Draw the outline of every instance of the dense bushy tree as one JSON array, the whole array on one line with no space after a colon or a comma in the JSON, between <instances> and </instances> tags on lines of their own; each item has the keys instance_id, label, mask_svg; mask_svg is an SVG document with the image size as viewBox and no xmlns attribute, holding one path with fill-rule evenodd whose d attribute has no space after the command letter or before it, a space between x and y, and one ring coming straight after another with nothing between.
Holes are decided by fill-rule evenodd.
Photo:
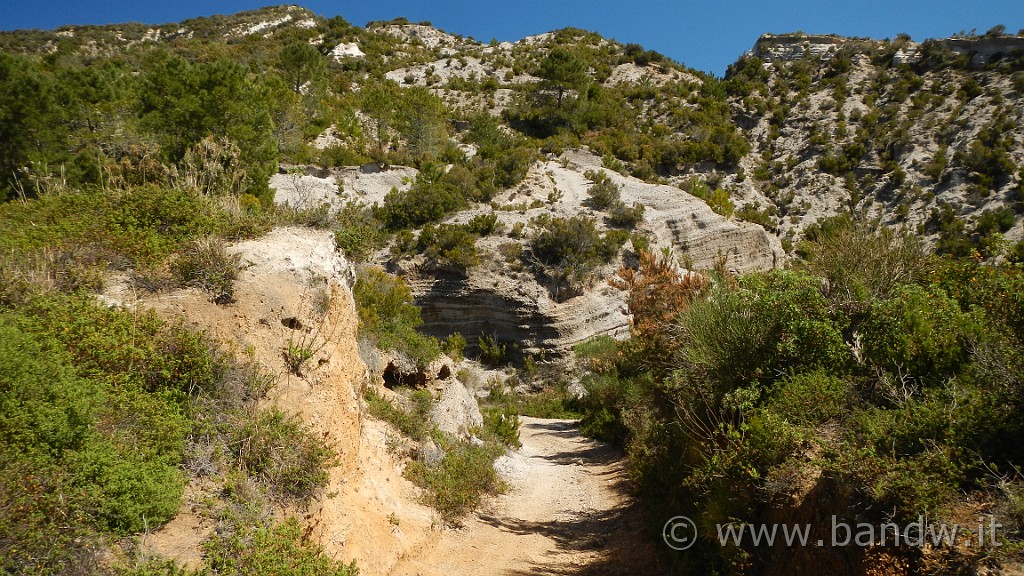
<instances>
[{"instance_id":1,"label":"dense bushy tree","mask_svg":"<svg viewBox=\"0 0 1024 576\"><path fill-rule=\"evenodd\" d=\"M446 109L443 102L425 87L414 87L403 91L400 107L398 111L398 126L406 143L409 153L415 158L433 158L439 153L447 135L445 115Z\"/></svg>"},{"instance_id":2,"label":"dense bushy tree","mask_svg":"<svg viewBox=\"0 0 1024 576\"><path fill-rule=\"evenodd\" d=\"M589 79L586 62L565 47L555 46L541 61L539 68L538 75L542 80L539 86L540 90L553 91L556 95L556 106L561 109L566 92L571 91L579 92L583 90Z\"/></svg>"},{"instance_id":3,"label":"dense bushy tree","mask_svg":"<svg viewBox=\"0 0 1024 576\"><path fill-rule=\"evenodd\" d=\"M286 46L282 51L276 64L278 69L285 79L292 90L296 93L301 93L303 86L308 82L317 80L325 74L327 68L325 59L316 48L305 41L296 40Z\"/></svg>"},{"instance_id":4,"label":"dense bushy tree","mask_svg":"<svg viewBox=\"0 0 1024 576\"><path fill-rule=\"evenodd\" d=\"M266 195L266 179L276 169L277 153L273 137L270 111L275 105L269 90L242 65L226 60L193 63L165 52L156 52L147 60L139 91L139 113L143 127L157 135L165 158L170 161L179 161L189 147L210 135L225 136L239 147L242 161L247 168L247 190L257 196Z\"/></svg>"},{"instance_id":5,"label":"dense bushy tree","mask_svg":"<svg viewBox=\"0 0 1024 576\"><path fill-rule=\"evenodd\" d=\"M443 175L436 166L428 166L421 172L416 181L408 190L403 191L393 188L386 196L381 206L375 208L375 214L392 230L416 227L430 222L434 222L465 205L465 199L460 190L442 177Z\"/></svg>"},{"instance_id":6,"label":"dense bushy tree","mask_svg":"<svg viewBox=\"0 0 1024 576\"><path fill-rule=\"evenodd\" d=\"M579 216L568 218L552 217L545 215L532 220L535 231L530 240L530 246L533 256L549 270L558 282L579 282L596 266L610 262L617 254L626 238L614 231L602 235L597 229L594 219L584 216Z\"/></svg>"},{"instance_id":7,"label":"dense bushy tree","mask_svg":"<svg viewBox=\"0 0 1024 576\"><path fill-rule=\"evenodd\" d=\"M0 53L0 200L10 192L23 168L33 162L45 163L51 159L58 160L66 153L66 134L62 111L57 100L57 88L50 76L24 58ZM22 186L29 186L22 173Z\"/></svg>"}]
</instances>

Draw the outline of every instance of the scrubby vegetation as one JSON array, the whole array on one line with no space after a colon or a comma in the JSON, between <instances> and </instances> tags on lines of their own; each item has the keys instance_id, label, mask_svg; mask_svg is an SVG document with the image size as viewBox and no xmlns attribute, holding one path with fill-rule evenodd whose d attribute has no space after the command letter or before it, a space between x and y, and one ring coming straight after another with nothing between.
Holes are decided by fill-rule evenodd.
<instances>
[{"instance_id":1,"label":"scrubby vegetation","mask_svg":"<svg viewBox=\"0 0 1024 576\"><path fill-rule=\"evenodd\" d=\"M628 452L631 472L641 494L656 509L689 516L704 528L695 549L672 559L699 573L743 572L783 551L765 546L718 544L714 525L732 522L759 524L783 518L811 522L833 515L848 522L911 522L924 515L930 522L967 523L957 510L974 496L994 503L985 510L1008 528L1000 541L1008 546L986 551L1004 559L1014 557L1019 518L1010 512L1021 485L1019 393L1024 343L1019 317L1024 314L1021 269L945 260L925 255L913 237L845 220L824 228L802 248L806 260L793 269L734 278L723 272L680 276L665 255L642 255L639 271L622 270L619 283L630 290L629 307L634 316L633 337L623 343L599 339L578 350L588 368L582 427L594 435L623 443ZM913 566L926 562L918 548L901 547L891 551ZM841 550L818 550L806 561L824 563ZM947 562L974 562L978 557L968 556ZM853 560L869 567L869 556Z\"/></svg>"},{"instance_id":2,"label":"scrubby vegetation","mask_svg":"<svg viewBox=\"0 0 1024 576\"><path fill-rule=\"evenodd\" d=\"M722 547L711 540L716 523L840 518L852 522L961 522L975 512L994 515L1006 528L1000 550L929 553L899 547L891 555L917 572L961 573L1020 557L1024 519L1020 413L1024 352L1022 111L1024 61L1018 48L985 60L946 41L844 40L824 60L740 58L722 79L686 68L657 53L570 27L508 49L460 38L453 46L434 46L397 30L405 18L359 27L290 6L151 27L132 24L0 33L0 571L15 574L191 574L173 562L135 557L133 538L158 528L177 514L190 481L212 487L202 506L216 529L204 544L203 574L355 574L355 567L326 558L288 514L315 500L326 484L334 450L298 420L261 401L274 380L241 354L216 344L207 335L149 312L102 307L94 296L112 271L141 293L191 285L219 305L231 305L240 262L225 245L287 223L329 228L345 257L360 264L354 292L363 343L396 351L422 367L442 353L461 358L467 342L458 332L442 342L418 332L423 320L404 279L366 262L437 272L458 281L489 265L534 274L558 301L578 295L623 263L611 284L630 293L631 339L597 338L576 347L586 396L571 395L565 376L515 342L480 334L477 360L496 369L521 368L484 401L483 444L452 439L429 424L434 397L425 390L366 396L371 413L441 457L415 459L405 470L449 523L501 488L491 462L518 439L518 415L580 418L584 432L625 446L635 487L647 506L697 519L702 538L688 555L671 557L683 573L756 573L784 552L748 545ZM755 222L779 237L794 260L787 269L735 277L725 269L683 273L671 253L648 245L644 206L622 201L626 176L682 188L723 217ZM368 164L366 172L413 166L418 172L374 205L276 207L267 181L274 173ZM557 187L544 199L518 193L532 166L583 145L603 160L604 169L591 173L585 213L561 218ZM323 339L309 332L289 338L282 352L290 378L306 374ZM841 561L873 574L876 558L859 550ZM505 233L498 212L522 214L498 248L487 236ZM999 27L959 40L1007 40ZM358 45L361 58L331 54L341 43ZM489 72L459 74L470 60ZM542 388L531 395L514 390L519 383ZM835 561L823 549L806 562Z\"/></svg>"},{"instance_id":3,"label":"scrubby vegetation","mask_svg":"<svg viewBox=\"0 0 1024 576\"><path fill-rule=\"evenodd\" d=\"M258 507L307 502L326 482L326 471L334 453L301 425L272 410L255 408L255 403L266 391L270 381L256 369L221 351L204 335L158 319L154 314L136 314L103 308L85 295L39 294L0 315L4 384L0 422L5 440L0 466L4 519L0 524L0 543L5 571L50 574L96 564L95 553L118 538L157 527L177 514L188 472L203 476L230 476L249 485L258 499L245 505ZM55 516L67 518L67 522L52 522Z\"/></svg>"},{"instance_id":4,"label":"scrubby vegetation","mask_svg":"<svg viewBox=\"0 0 1024 576\"><path fill-rule=\"evenodd\" d=\"M484 439L475 441L456 438L442 432L431 424L430 415L435 400L428 390L411 390L399 396L404 406L392 402L370 387L365 394L372 415L392 424L405 436L419 443L428 443L440 454L435 462L423 458L410 462L405 469L405 476L424 489L426 502L439 512L446 523L456 524L464 515L477 507L485 495L499 493L504 487L493 466L494 459L504 453L506 446L518 446L518 421L514 412L487 412L483 429L473 431Z\"/></svg>"},{"instance_id":5,"label":"scrubby vegetation","mask_svg":"<svg viewBox=\"0 0 1024 576\"><path fill-rule=\"evenodd\" d=\"M0 206L0 348L0 437L0 571L16 574L110 573L123 568L130 573L184 573L174 562L146 561L136 567L134 554L109 554L122 546L130 551L132 536L157 529L179 512L186 483L201 478L215 488L205 506L219 534L207 542L211 554L203 569L245 574L256 568L297 575L311 563L346 574L355 569L334 564L294 535L295 524L271 519L273 511L307 505L325 485L334 450L299 422L260 402L274 380L249 360L224 349L203 333L144 311L107 308L94 297L109 271L119 271L139 293L189 285L204 289L216 303L230 304L239 262L225 250L224 241L250 237L303 215L268 207L266 181L276 162L266 85L240 66L223 61L193 63L161 49L129 62L108 61L90 68L69 55L45 64L31 57L2 54L5 83L33 78L40 97L7 106L27 132L4 136L20 141L25 133L47 130L27 148L12 152L10 140L0 160L10 168L0 188L17 199ZM257 555L235 553L241 542L281 538ZM20 98L10 83L4 97ZM206 138L214 130L226 138Z\"/></svg>"},{"instance_id":6,"label":"scrubby vegetation","mask_svg":"<svg viewBox=\"0 0 1024 576\"><path fill-rule=\"evenodd\" d=\"M598 266L612 262L625 242L630 236L622 230L611 230L602 234L597 230L594 220L585 216L577 216L569 218L551 217L545 214L536 218L531 223L535 231L530 240L531 255L555 281L559 287L565 286L569 288L585 279L592 270Z\"/></svg>"},{"instance_id":7,"label":"scrubby vegetation","mask_svg":"<svg viewBox=\"0 0 1024 576\"><path fill-rule=\"evenodd\" d=\"M401 277L394 277L377 268L366 268L361 270L353 290L359 316L360 335L384 349L394 349L407 354L419 364L424 365L435 358L440 352L440 345L436 339L417 332L416 328L422 324L419 308L412 304L412 293Z\"/></svg>"}]
</instances>

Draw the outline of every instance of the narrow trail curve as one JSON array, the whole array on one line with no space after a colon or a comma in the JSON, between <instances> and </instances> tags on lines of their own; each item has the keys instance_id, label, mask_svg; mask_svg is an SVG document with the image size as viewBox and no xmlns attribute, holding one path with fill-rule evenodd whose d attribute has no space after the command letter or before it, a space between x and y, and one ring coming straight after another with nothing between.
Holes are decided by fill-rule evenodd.
<instances>
[{"instance_id":1,"label":"narrow trail curve","mask_svg":"<svg viewBox=\"0 0 1024 576\"><path fill-rule=\"evenodd\" d=\"M392 572L391 576L433 576L448 575L510 576L530 574L581 575L657 574L661 572L652 562L656 556L652 543L640 533L642 524L632 500L626 493L621 454L609 445L581 436L574 421L521 417L522 448L495 463L509 485L507 492L489 502L481 511L466 519L462 528L439 531L438 537L418 553L400 561Z\"/></svg>"}]
</instances>

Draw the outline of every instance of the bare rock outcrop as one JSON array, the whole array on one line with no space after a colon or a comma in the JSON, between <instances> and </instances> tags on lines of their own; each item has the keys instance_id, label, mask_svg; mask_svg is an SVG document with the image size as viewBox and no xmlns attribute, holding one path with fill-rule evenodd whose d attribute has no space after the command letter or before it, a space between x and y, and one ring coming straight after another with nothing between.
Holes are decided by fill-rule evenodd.
<instances>
[{"instance_id":1,"label":"bare rock outcrop","mask_svg":"<svg viewBox=\"0 0 1024 576\"><path fill-rule=\"evenodd\" d=\"M491 236L478 241L483 263L465 275L427 267L420 258L402 262L400 269L408 281L422 311L426 331L440 338L457 330L466 337L473 352L477 336L484 335L519 345L519 352L563 354L577 344L596 335L626 336L630 319L625 308L625 294L606 283L618 264L597 270L575 294L563 295L554 290L544 275L500 256L504 244L520 244L520 249L528 251L528 240L521 237ZM545 213L556 217L593 216L601 230L607 229L603 213L586 207L587 191L591 183L584 174L589 171L605 171L621 188L621 200L628 205L637 203L645 205L645 220L638 230L649 237L653 248L667 248L689 261L694 269L711 269L720 260L736 274L780 266L785 255L777 238L756 225L719 216L703 201L674 186L652 184L603 169L601 159L586 151L569 151L559 159L536 164L521 185L495 198L498 205L518 205L524 208L494 211L507 231ZM492 210L480 208L458 214L452 221L461 222ZM542 207L528 208L538 200L545 201Z\"/></svg>"},{"instance_id":2,"label":"bare rock outcrop","mask_svg":"<svg viewBox=\"0 0 1024 576\"><path fill-rule=\"evenodd\" d=\"M523 226L526 234L488 236L477 241L483 264L463 273L429 265L422 256L397 262L395 270L406 278L422 311L425 332L441 338L458 331L468 339L470 352L475 352L478 336L486 335L515 345L510 355L548 353L562 355L577 344L595 335L626 336L630 319L625 309L625 294L611 287L606 280L616 271L618 261L597 271L571 294L558 291L542 273L500 255L507 244L517 244L520 251L529 252L530 220L545 214L556 217L591 216L600 230L607 231L606 214L588 207L589 171L604 171L621 189L621 200L628 205L643 204L646 216L637 231L649 238L653 249L668 248L695 269L710 269L720 261L735 274L781 266L785 256L778 239L760 226L718 215L706 203L675 186L651 183L604 169L602 159L585 150L571 150L556 159L535 163L523 182L495 197L493 206L480 205L456 214L448 221L461 224L478 215L493 212L506 231ZM336 207L352 201L370 205L381 202L392 187L406 190L416 175L415 169L394 166L384 170L353 167L330 170L330 175L287 174L274 177L278 203L320 206L324 202ZM401 359L380 364L395 381L424 387L431 374L416 375L418 368L402 367Z\"/></svg>"},{"instance_id":3,"label":"bare rock outcrop","mask_svg":"<svg viewBox=\"0 0 1024 576\"><path fill-rule=\"evenodd\" d=\"M847 39L833 35L811 35L799 33L791 34L763 34L756 42L752 52L754 56L768 62L801 60L807 58L821 60L825 60L831 57Z\"/></svg>"},{"instance_id":4,"label":"bare rock outcrop","mask_svg":"<svg viewBox=\"0 0 1024 576\"><path fill-rule=\"evenodd\" d=\"M453 377L442 383L438 400L431 413L431 420L439 430L456 437L469 438L473 430L483 426L483 419L476 400L463 383Z\"/></svg>"}]
</instances>

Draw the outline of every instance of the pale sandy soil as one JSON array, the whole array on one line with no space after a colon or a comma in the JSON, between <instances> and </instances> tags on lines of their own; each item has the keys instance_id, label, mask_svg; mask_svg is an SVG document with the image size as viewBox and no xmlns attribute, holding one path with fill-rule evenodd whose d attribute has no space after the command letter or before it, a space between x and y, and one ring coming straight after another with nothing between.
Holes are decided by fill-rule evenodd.
<instances>
[{"instance_id":1,"label":"pale sandy soil","mask_svg":"<svg viewBox=\"0 0 1024 576\"><path fill-rule=\"evenodd\" d=\"M440 531L435 539L397 564L390 573L394 576L568 574L656 574L660 572L651 562L655 552L641 532L642 523L625 491L625 478L620 454L612 447L581 436L573 421L536 419L523 417L521 429L522 449L497 461L496 466L509 483L509 490L466 520L461 528Z\"/></svg>"}]
</instances>

